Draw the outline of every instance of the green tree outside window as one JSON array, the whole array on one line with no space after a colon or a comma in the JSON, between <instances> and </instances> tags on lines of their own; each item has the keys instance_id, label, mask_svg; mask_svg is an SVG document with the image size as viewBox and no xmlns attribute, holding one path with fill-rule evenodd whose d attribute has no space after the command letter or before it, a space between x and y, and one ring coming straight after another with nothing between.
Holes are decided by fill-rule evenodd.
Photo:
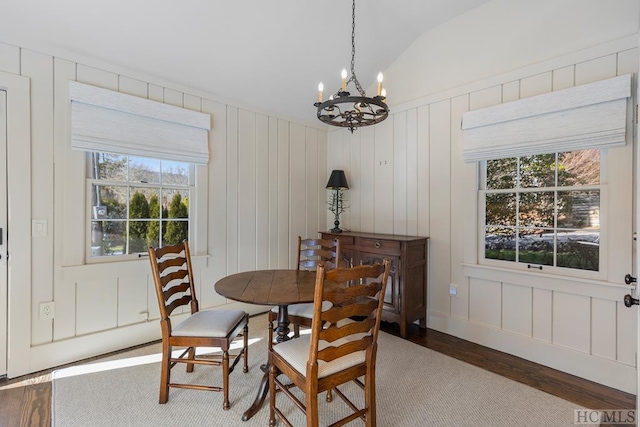
<instances>
[{"instance_id":1,"label":"green tree outside window","mask_svg":"<svg viewBox=\"0 0 640 427\"><path fill-rule=\"evenodd\" d=\"M171 219L184 219L188 218L188 199L182 200L182 197L180 193L176 193L173 197L170 203L168 216L170 220L167 222L166 229L166 233L164 237L164 243L165 245L178 243L188 238L188 222L183 220L171 221Z\"/></svg>"}]
</instances>

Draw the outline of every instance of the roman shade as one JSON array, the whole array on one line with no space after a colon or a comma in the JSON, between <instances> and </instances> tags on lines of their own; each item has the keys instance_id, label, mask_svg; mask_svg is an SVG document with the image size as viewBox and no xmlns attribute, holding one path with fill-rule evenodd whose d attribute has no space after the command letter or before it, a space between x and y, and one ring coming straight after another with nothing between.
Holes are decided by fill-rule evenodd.
<instances>
[{"instance_id":1,"label":"roman shade","mask_svg":"<svg viewBox=\"0 0 640 427\"><path fill-rule=\"evenodd\" d=\"M131 155L188 162L198 164L206 164L209 158L208 145L208 132L210 128L210 115L81 83L69 81L69 90L71 105L71 145L73 149Z\"/></svg>"},{"instance_id":2,"label":"roman shade","mask_svg":"<svg viewBox=\"0 0 640 427\"><path fill-rule=\"evenodd\" d=\"M608 148L626 145L627 98L631 96L631 75L627 74L613 78L560 90L545 94L468 112L462 116L462 128L464 132L463 156L466 162L594 148Z\"/></svg>"}]
</instances>

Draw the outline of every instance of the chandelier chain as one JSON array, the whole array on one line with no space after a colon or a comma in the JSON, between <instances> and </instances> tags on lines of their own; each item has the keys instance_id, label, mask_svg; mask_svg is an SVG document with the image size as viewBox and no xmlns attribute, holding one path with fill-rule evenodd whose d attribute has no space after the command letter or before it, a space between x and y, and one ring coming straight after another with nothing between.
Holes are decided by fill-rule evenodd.
<instances>
[{"instance_id":1,"label":"chandelier chain","mask_svg":"<svg viewBox=\"0 0 640 427\"><path fill-rule=\"evenodd\" d=\"M352 38L351 36L352 41L351 64L351 71L352 77L351 75L350 81L354 81L353 82L361 96L366 96L366 95L358 80L356 76L355 69L355 0L353 0L352 7Z\"/></svg>"}]
</instances>

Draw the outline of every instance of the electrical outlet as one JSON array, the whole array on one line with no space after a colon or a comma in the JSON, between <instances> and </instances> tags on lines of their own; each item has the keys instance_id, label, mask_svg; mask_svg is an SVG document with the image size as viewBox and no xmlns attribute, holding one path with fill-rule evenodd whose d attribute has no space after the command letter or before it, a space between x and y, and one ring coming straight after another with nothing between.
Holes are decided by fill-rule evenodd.
<instances>
[{"instance_id":1,"label":"electrical outlet","mask_svg":"<svg viewBox=\"0 0 640 427\"><path fill-rule=\"evenodd\" d=\"M46 302L40 303L39 308L39 319L42 320L46 320L53 319L54 317L54 310L55 306L53 301L49 301L51 302Z\"/></svg>"},{"instance_id":2,"label":"electrical outlet","mask_svg":"<svg viewBox=\"0 0 640 427\"><path fill-rule=\"evenodd\" d=\"M449 292L450 296L455 297L457 297L458 291L457 286L455 285L450 285Z\"/></svg>"}]
</instances>

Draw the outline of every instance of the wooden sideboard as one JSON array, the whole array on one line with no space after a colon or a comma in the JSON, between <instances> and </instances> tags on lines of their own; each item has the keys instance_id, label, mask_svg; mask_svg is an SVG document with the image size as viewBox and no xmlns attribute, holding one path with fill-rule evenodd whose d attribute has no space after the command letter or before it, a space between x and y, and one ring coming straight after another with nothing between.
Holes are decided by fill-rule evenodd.
<instances>
[{"instance_id":1,"label":"wooden sideboard","mask_svg":"<svg viewBox=\"0 0 640 427\"><path fill-rule=\"evenodd\" d=\"M428 238L424 237L356 232L344 232L340 233L320 232L322 239L340 239L341 264L350 265L370 264L377 261L381 262L383 258L389 258L391 262L391 271L386 290L382 320L392 322L399 323L401 336L406 339L407 333L407 325L419 319L421 327L426 328L427 293L427 280Z\"/></svg>"}]
</instances>

